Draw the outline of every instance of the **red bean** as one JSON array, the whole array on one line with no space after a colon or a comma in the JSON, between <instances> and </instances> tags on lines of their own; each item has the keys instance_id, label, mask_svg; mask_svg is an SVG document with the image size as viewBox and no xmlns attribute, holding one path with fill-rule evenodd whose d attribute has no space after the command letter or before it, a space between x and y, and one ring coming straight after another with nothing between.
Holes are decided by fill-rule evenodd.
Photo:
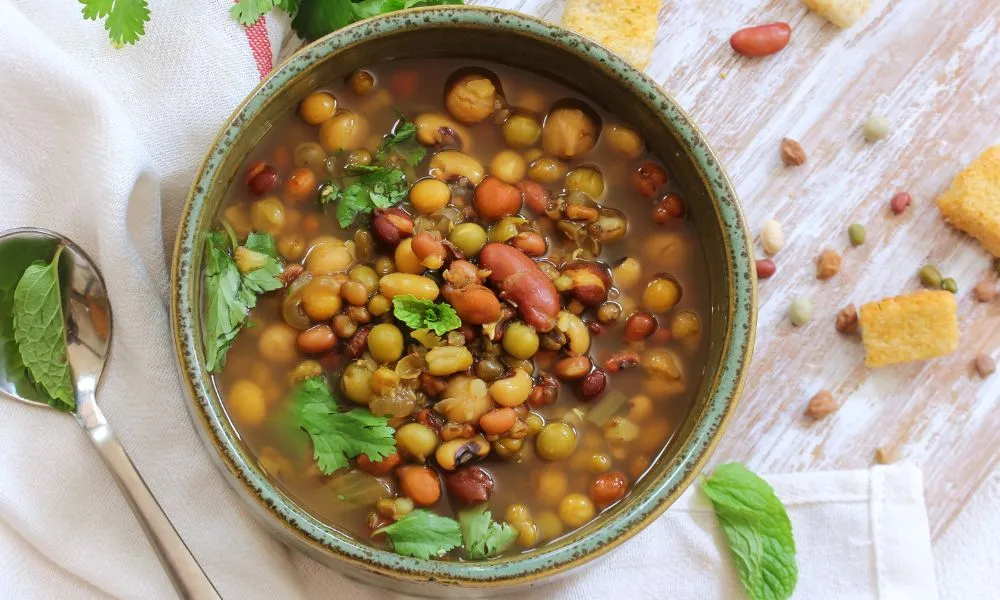
<instances>
[{"instance_id":1,"label":"red bean","mask_svg":"<svg viewBox=\"0 0 1000 600\"><path fill-rule=\"evenodd\" d=\"M731 38L730 42L732 47L738 54L748 57L761 57L777 53L786 47L790 40L791 34L791 28L787 23L779 22L770 24L745 28L735 33Z\"/></svg>"},{"instance_id":2,"label":"red bean","mask_svg":"<svg viewBox=\"0 0 1000 600\"><path fill-rule=\"evenodd\" d=\"M756 273L758 279L769 279L776 271L776 266L772 259L758 259L756 262Z\"/></svg>"},{"instance_id":3,"label":"red bean","mask_svg":"<svg viewBox=\"0 0 1000 600\"><path fill-rule=\"evenodd\" d=\"M902 214L912 202L912 196L906 192L899 192L891 199L890 205L892 212L897 215Z\"/></svg>"}]
</instances>

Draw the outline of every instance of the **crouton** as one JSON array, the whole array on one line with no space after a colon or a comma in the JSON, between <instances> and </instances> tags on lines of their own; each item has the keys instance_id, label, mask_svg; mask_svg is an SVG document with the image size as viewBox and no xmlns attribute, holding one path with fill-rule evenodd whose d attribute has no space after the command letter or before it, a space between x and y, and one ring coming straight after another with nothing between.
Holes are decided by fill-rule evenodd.
<instances>
[{"instance_id":1,"label":"crouton","mask_svg":"<svg viewBox=\"0 0 1000 600\"><path fill-rule=\"evenodd\" d=\"M944 219L952 225L979 240L986 249L994 255L1000 257L1000 145L988 149L955 178L950 188L938 198L937 203Z\"/></svg>"},{"instance_id":2,"label":"crouton","mask_svg":"<svg viewBox=\"0 0 1000 600\"><path fill-rule=\"evenodd\" d=\"M872 5L871 0L801 0L804 5L838 27L847 28L862 18Z\"/></svg>"},{"instance_id":3,"label":"crouton","mask_svg":"<svg viewBox=\"0 0 1000 600\"><path fill-rule=\"evenodd\" d=\"M954 294L946 291L922 291L916 293L889 298L863 305L859 314L863 343L866 354L866 365L873 368L889 365L929 359L950 354L957 348L960 334L958 326L957 303Z\"/></svg>"},{"instance_id":4,"label":"crouton","mask_svg":"<svg viewBox=\"0 0 1000 600\"><path fill-rule=\"evenodd\" d=\"M657 27L657 17L661 0L567 0L562 20L564 26L594 40L620 55L635 66L642 69L648 65L653 49Z\"/></svg>"}]
</instances>

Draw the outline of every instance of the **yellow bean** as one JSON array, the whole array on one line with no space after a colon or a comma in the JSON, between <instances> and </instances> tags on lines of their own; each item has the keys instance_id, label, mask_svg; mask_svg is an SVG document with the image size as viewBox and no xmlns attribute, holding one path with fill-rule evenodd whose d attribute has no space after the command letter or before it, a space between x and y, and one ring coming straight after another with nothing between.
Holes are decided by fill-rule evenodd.
<instances>
[{"instance_id":1,"label":"yellow bean","mask_svg":"<svg viewBox=\"0 0 1000 600\"><path fill-rule=\"evenodd\" d=\"M423 300L435 300L439 294L439 287L432 279L417 275L406 273L391 273L382 277L379 282L379 287L381 294L390 300L398 295L412 295Z\"/></svg>"}]
</instances>

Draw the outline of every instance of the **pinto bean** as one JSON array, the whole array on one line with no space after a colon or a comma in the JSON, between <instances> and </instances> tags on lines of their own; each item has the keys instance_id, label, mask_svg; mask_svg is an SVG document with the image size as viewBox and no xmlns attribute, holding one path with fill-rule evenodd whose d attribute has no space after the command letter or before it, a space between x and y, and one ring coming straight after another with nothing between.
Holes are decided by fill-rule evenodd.
<instances>
[{"instance_id":1,"label":"pinto bean","mask_svg":"<svg viewBox=\"0 0 1000 600\"><path fill-rule=\"evenodd\" d=\"M483 285L476 283L469 283L460 287L447 283L442 291L444 297L452 306L463 322L475 325L480 325L493 322L499 319L501 314L501 305L494 293Z\"/></svg>"},{"instance_id":2,"label":"pinto bean","mask_svg":"<svg viewBox=\"0 0 1000 600\"><path fill-rule=\"evenodd\" d=\"M488 243L479 254L480 266L490 270L489 280L503 291L501 296L517 304L519 313L523 320L540 332L547 332L553 329L560 307L559 295L553 283L541 270L533 260L517 249L500 243Z\"/></svg>"},{"instance_id":3,"label":"pinto bean","mask_svg":"<svg viewBox=\"0 0 1000 600\"><path fill-rule=\"evenodd\" d=\"M529 231L519 233L510 241L512 246L529 256L534 257L543 256L547 250L547 244L543 236L537 233Z\"/></svg>"},{"instance_id":4,"label":"pinto bean","mask_svg":"<svg viewBox=\"0 0 1000 600\"><path fill-rule=\"evenodd\" d=\"M494 177L490 176L485 178L477 185L474 196L474 204L477 214L486 221L498 221L504 217L516 214L522 206L522 194L517 188Z\"/></svg>"},{"instance_id":5,"label":"pinto bean","mask_svg":"<svg viewBox=\"0 0 1000 600\"><path fill-rule=\"evenodd\" d=\"M439 232L421 232L413 237L411 243L411 247L417 258L421 261L421 265L429 269L438 269L442 267L447 254L446 250L441 240Z\"/></svg>"},{"instance_id":6,"label":"pinto bean","mask_svg":"<svg viewBox=\"0 0 1000 600\"><path fill-rule=\"evenodd\" d=\"M524 202L532 212L541 215L545 213L551 199L549 191L541 185L535 182L528 180L523 180L514 185L524 194Z\"/></svg>"},{"instance_id":7,"label":"pinto bean","mask_svg":"<svg viewBox=\"0 0 1000 600\"><path fill-rule=\"evenodd\" d=\"M571 296L586 306L591 307L599 305L607 300L608 291L611 286L611 276L606 266L601 263L590 261L574 261L565 267L563 273L571 279L572 283L570 290Z\"/></svg>"}]
</instances>

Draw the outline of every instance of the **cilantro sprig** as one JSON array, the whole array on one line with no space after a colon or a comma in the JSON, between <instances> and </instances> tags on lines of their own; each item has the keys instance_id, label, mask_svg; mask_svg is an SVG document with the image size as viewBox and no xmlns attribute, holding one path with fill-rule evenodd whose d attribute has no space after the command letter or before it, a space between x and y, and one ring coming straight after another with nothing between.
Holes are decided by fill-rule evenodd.
<instances>
[{"instance_id":1,"label":"cilantro sprig","mask_svg":"<svg viewBox=\"0 0 1000 600\"><path fill-rule=\"evenodd\" d=\"M458 520L462 534L463 546L470 559L480 560L499 555L513 544L518 536L518 531L512 526L506 523L498 523L493 520L491 512L483 504L479 506L461 511L458 515Z\"/></svg>"},{"instance_id":2,"label":"cilantro sprig","mask_svg":"<svg viewBox=\"0 0 1000 600\"><path fill-rule=\"evenodd\" d=\"M398 204L404 200L408 191L408 185L405 173L401 170L393 167L374 165L350 165L347 170L348 175L358 178L344 188L332 183L320 191L319 201L321 205L336 203L336 216L341 228L347 228L352 224L357 216L371 214L375 208L389 208Z\"/></svg>"},{"instance_id":3,"label":"cilantro sprig","mask_svg":"<svg viewBox=\"0 0 1000 600\"><path fill-rule=\"evenodd\" d=\"M458 522L453 519L435 514L427 510L419 509L413 511L390 525L374 531L372 535L385 533L396 553L407 556L426 559L433 557L440 557L449 551L462 545L462 533Z\"/></svg>"},{"instance_id":4,"label":"cilantro sprig","mask_svg":"<svg viewBox=\"0 0 1000 600\"><path fill-rule=\"evenodd\" d=\"M740 463L730 463L717 467L712 476L702 482L701 488L711 500L720 526L724 533L744 587L752 600L782 600L790 597L796 586L798 574L795 544L791 524L785 509L769 484Z\"/></svg>"},{"instance_id":5,"label":"cilantro sprig","mask_svg":"<svg viewBox=\"0 0 1000 600\"><path fill-rule=\"evenodd\" d=\"M412 122L403 120L392 132L383 139L375 155L376 160L383 161L391 154L396 154L412 167L416 166L423 160L427 153L426 149L416 141L417 126Z\"/></svg>"},{"instance_id":6,"label":"cilantro sprig","mask_svg":"<svg viewBox=\"0 0 1000 600\"><path fill-rule=\"evenodd\" d=\"M437 303L410 295L400 295L393 298L393 315L413 330L430 329L440 336L461 326L461 320L452 306L443 302Z\"/></svg>"},{"instance_id":7,"label":"cilantro sprig","mask_svg":"<svg viewBox=\"0 0 1000 600\"><path fill-rule=\"evenodd\" d=\"M150 11L146 0L79 0L83 6L82 13L86 20L95 20L104 19L104 25L113 44L117 47L135 43L144 33L144 25L150 18Z\"/></svg>"},{"instance_id":8,"label":"cilantro sprig","mask_svg":"<svg viewBox=\"0 0 1000 600\"><path fill-rule=\"evenodd\" d=\"M388 426L388 418L375 416L369 410L358 408L345 412L341 411L325 379L321 376L316 376L299 383L292 392L292 402L296 413L298 426L309 435L312 441L314 458L321 472L328 475L349 465L349 460L363 454L373 462L378 462L395 452L394 428Z\"/></svg>"}]
</instances>

